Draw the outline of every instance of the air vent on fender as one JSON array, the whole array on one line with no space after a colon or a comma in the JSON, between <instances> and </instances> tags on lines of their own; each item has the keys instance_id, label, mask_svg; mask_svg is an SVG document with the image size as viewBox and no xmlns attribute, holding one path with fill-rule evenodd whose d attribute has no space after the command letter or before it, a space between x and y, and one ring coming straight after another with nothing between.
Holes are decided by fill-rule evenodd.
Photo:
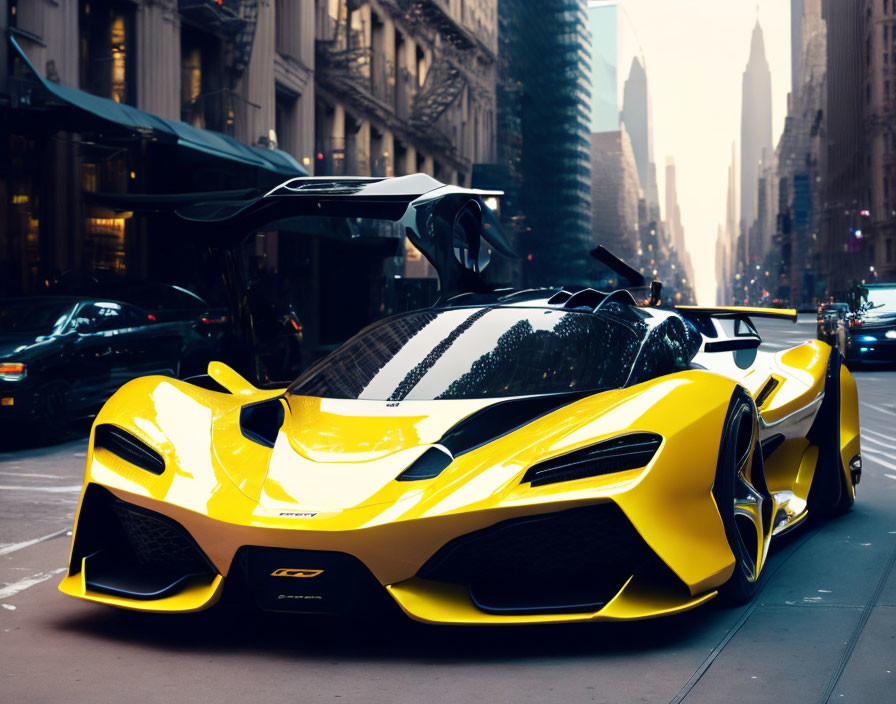
<instances>
[{"instance_id":1,"label":"air vent on fender","mask_svg":"<svg viewBox=\"0 0 896 704\"><path fill-rule=\"evenodd\" d=\"M512 399L498 402L474 413L462 420L445 433L438 443L443 446L455 457L475 449L515 430L549 413L598 391L588 391Z\"/></svg>"},{"instance_id":2,"label":"air vent on fender","mask_svg":"<svg viewBox=\"0 0 896 704\"><path fill-rule=\"evenodd\" d=\"M285 416L283 403L280 396L272 399L243 406L240 411L240 429L243 436L252 441L267 447L273 447Z\"/></svg>"},{"instance_id":3,"label":"air vent on fender","mask_svg":"<svg viewBox=\"0 0 896 704\"><path fill-rule=\"evenodd\" d=\"M101 424L96 427L94 435L94 449L104 449L128 462L154 474L160 475L164 472L165 466L164 459L157 451L132 434L112 424Z\"/></svg>"},{"instance_id":4,"label":"air vent on fender","mask_svg":"<svg viewBox=\"0 0 896 704\"><path fill-rule=\"evenodd\" d=\"M532 487L613 473L644 467L650 462L662 442L661 436L650 433L636 433L606 441L565 454L531 466L522 479L522 483L530 482Z\"/></svg>"},{"instance_id":5,"label":"air vent on fender","mask_svg":"<svg viewBox=\"0 0 896 704\"><path fill-rule=\"evenodd\" d=\"M439 475L454 460L449 452L443 448L434 446L425 451L422 455L398 476L395 480L402 481L413 481L433 478Z\"/></svg>"}]
</instances>

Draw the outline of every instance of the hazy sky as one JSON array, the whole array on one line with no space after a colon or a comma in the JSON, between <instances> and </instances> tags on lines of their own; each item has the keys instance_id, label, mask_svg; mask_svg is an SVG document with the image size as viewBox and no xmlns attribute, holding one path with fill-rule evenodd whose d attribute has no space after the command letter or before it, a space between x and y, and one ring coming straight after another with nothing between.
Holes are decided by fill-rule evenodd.
<instances>
[{"instance_id":1,"label":"hazy sky","mask_svg":"<svg viewBox=\"0 0 896 704\"><path fill-rule=\"evenodd\" d=\"M775 146L783 128L790 82L790 0L619 0L620 42L619 97L635 51L644 56L652 105L654 148L660 197L664 198L665 158L672 155L676 161L678 196L686 240L695 268L697 298L701 305L715 304L715 243L718 225L725 220L727 174L732 140L739 141L742 74L748 58L752 29L758 16L764 35L766 54L771 72L772 94L772 133Z\"/></svg>"}]
</instances>

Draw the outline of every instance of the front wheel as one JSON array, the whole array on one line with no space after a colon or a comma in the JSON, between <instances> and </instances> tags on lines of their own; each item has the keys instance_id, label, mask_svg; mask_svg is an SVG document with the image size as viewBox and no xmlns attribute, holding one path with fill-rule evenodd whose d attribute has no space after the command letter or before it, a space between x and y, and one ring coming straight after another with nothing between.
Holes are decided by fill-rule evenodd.
<instances>
[{"instance_id":1,"label":"front wheel","mask_svg":"<svg viewBox=\"0 0 896 704\"><path fill-rule=\"evenodd\" d=\"M764 516L770 501L764 479L761 454L757 447L758 420L754 404L746 392L739 388L732 397L723 429L713 492L729 546L735 558L734 572L728 581L719 589L720 598L731 604L745 603L756 594L765 551L765 539Z\"/></svg>"}]
</instances>

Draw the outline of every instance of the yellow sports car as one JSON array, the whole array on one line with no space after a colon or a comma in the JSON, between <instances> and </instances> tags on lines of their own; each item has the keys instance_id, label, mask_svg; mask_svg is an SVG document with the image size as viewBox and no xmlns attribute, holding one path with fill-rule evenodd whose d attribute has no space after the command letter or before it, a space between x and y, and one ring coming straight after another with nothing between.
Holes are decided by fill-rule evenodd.
<instances>
[{"instance_id":1,"label":"yellow sports car","mask_svg":"<svg viewBox=\"0 0 896 704\"><path fill-rule=\"evenodd\" d=\"M489 290L480 274L490 251L507 249L483 202L488 193L449 187L420 175L393 179L295 179L253 203L184 214L229 242L252 230L311 233L331 226L353 238L374 225L399 228L438 269L443 297L434 307L388 318L366 328L284 389L262 391L222 364L212 363L207 378L196 383L156 375L128 382L105 404L93 427L68 571L59 588L71 596L126 608L162 612L208 609L225 594L269 609L298 612L367 612L396 605L413 619L434 624L512 624L639 619L686 611L718 596L741 601L755 593L771 540L813 516L832 516L851 507L861 472L856 384L836 350L817 340L778 353L763 352L751 316L796 317L795 311L689 307L670 311L638 303L630 290L645 285L640 275L599 247L594 256L613 270L615 289Z\"/></svg>"}]
</instances>

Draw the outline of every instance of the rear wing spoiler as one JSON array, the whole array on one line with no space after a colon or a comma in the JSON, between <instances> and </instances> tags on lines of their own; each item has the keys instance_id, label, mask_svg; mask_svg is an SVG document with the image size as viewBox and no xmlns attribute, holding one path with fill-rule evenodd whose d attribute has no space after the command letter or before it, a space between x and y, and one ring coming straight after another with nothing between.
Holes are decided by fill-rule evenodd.
<instances>
[{"instance_id":1,"label":"rear wing spoiler","mask_svg":"<svg viewBox=\"0 0 896 704\"><path fill-rule=\"evenodd\" d=\"M699 306L676 306L676 310L684 317L708 316L720 318L744 316L761 318L786 319L797 322L797 309L783 309L754 307L732 306L703 307Z\"/></svg>"}]
</instances>

